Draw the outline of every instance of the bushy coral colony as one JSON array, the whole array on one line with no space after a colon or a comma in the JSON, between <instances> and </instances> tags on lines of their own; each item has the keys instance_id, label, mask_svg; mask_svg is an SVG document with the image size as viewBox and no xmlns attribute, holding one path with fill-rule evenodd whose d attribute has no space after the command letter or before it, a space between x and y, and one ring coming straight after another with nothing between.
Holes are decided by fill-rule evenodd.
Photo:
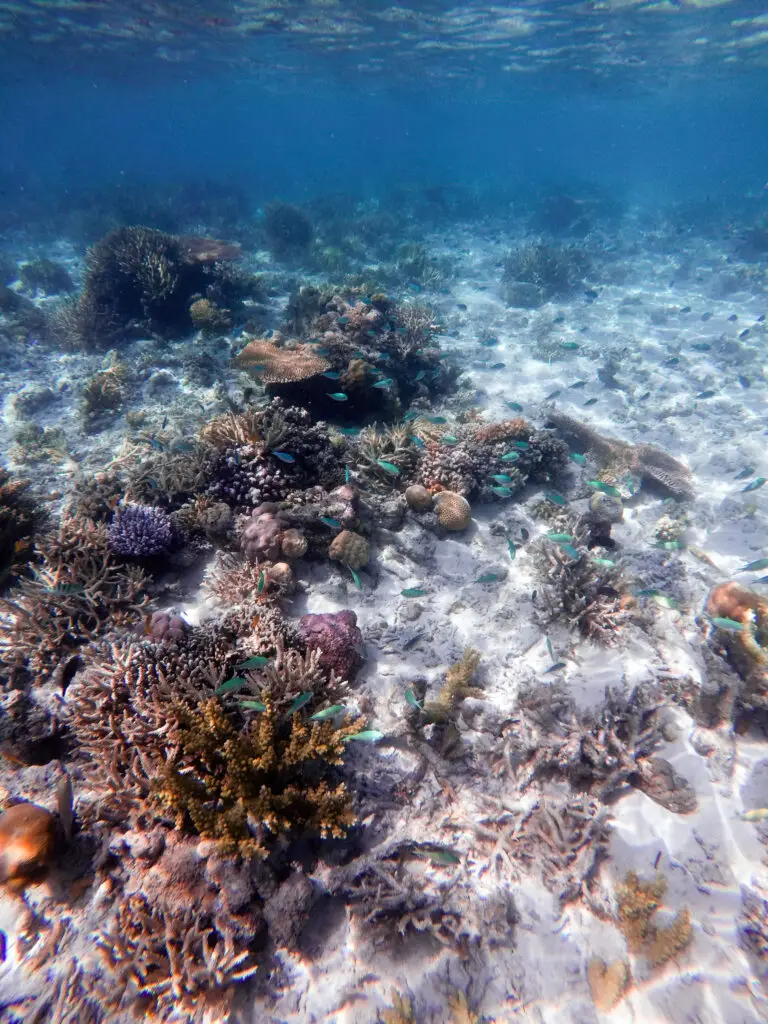
<instances>
[{"instance_id":1,"label":"bushy coral colony","mask_svg":"<svg viewBox=\"0 0 768 1024\"><path fill-rule=\"evenodd\" d=\"M568 660L652 634L655 608L676 603L657 581L672 579L694 485L689 468L660 447L614 439L549 405L543 416L490 419L481 408L433 309L393 297L406 274L416 291L449 273L414 244L373 279L299 285L292 269L289 290L233 267L244 251L229 242L130 225L113 230L88 251L80 290L46 313L46 343L89 355L115 348L83 387L81 413L90 432L125 431L106 465L87 467L47 503L20 472L0 469L0 798L0 879L19 914L1 944L18 966L12 999L0 984L0 1018L12 1021L224 1021L243 986L268 1003L287 984L280 958L294 954L327 908L340 909L364 951L420 938L463 961L514 949L526 882L541 884L557 917L572 904L615 928L616 958L585 960L582 981L597 1010L608 1012L643 982L685 957L699 925L685 905L656 923L668 887L662 874L611 874L612 818L619 799L635 793L675 819L698 811L697 791L665 755L683 708L702 730L764 728L768 706L768 602L734 581L714 586L698 619L701 660L709 666L708 687L662 672L600 681L601 697L584 708L564 683ZM477 588L501 584L520 552L533 585L526 620L547 652L544 671L513 692L490 686L483 650L447 640L453 658L386 696L365 645L378 594L395 584L402 611L396 628L373 622L407 664L421 605L444 597L408 575L437 547L452 552L451 577L459 591L462 560L475 541L481 519L501 561L468 583ZM518 249L505 261L503 291L509 305L531 309L576 287L589 265L577 252L541 244ZM139 407L151 389L165 386L141 338L159 346L192 336L180 374L212 376L211 400L174 419ZM266 208L260 241L292 268L334 256L304 210L278 202ZM646 562L626 558L614 534L629 505L665 499ZM765 968L768 931L765 901L746 888L740 930L746 951ZM75 288L57 265L38 259L22 265L22 289L45 297ZM468 994L453 992L437 1020L481 1021ZM417 1021L411 997L394 993L380 1020ZM280 330L269 329L264 310L278 295L283 306Z\"/></svg>"}]
</instances>

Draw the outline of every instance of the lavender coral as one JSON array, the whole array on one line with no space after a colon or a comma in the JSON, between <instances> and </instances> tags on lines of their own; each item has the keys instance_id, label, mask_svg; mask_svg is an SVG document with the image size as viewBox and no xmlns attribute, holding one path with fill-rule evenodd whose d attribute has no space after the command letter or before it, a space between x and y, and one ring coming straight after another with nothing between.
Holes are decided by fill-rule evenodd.
<instances>
[{"instance_id":1,"label":"lavender coral","mask_svg":"<svg viewBox=\"0 0 768 1024\"><path fill-rule=\"evenodd\" d=\"M317 648L321 651L320 665L328 671L333 671L341 678L352 680L363 663L362 651L363 637L357 625L357 617L354 611L345 610L335 613L305 614L300 620L299 625L302 637L309 648Z\"/></svg>"},{"instance_id":2,"label":"lavender coral","mask_svg":"<svg viewBox=\"0 0 768 1024\"><path fill-rule=\"evenodd\" d=\"M169 514L156 507L137 504L131 504L117 510L109 527L108 535L109 547L116 555L133 559L145 559L167 553L174 544L173 522Z\"/></svg>"}]
</instances>

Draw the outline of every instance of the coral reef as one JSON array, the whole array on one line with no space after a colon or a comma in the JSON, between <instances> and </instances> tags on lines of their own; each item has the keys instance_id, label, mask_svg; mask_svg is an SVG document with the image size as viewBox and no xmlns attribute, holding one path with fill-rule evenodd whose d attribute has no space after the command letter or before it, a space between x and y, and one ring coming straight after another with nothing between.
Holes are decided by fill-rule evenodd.
<instances>
[{"instance_id":1,"label":"coral reef","mask_svg":"<svg viewBox=\"0 0 768 1024\"><path fill-rule=\"evenodd\" d=\"M116 361L113 365L94 374L86 380L83 386L83 391L81 409L86 422L91 422L103 414L116 412L122 405L125 397L124 388L124 383L126 375L126 368L124 364Z\"/></svg>"},{"instance_id":2,"label":"coral reef","mask_svg":"<svg viewBox=\"0 0 768 1024\"><path fill-rule=\"evenodd\" d=\"M590 452L617 478L626 473L637 475L648 490L683 501L692 495L692 482L690 470L663 450L645 443L634 445L601 435L591 427L561 412L555 410L548 413L548 420L577 451Z\"/></svg>"},{"instance_id":3,"label":"coral reef","mask_svg":"<svg viewBox=\"0 0 768 1024\"><path fill-rule=\"evenodd\" d=\"M0 626L0 664L4 673L16 674L27 669L43 678L55 674L62 682L70 672L80 649L111 630L130 627L140 620L147 602L144 591L146 580L140 568L119 566L110 549L107 526L64 515L57 531L40 539L36 545L37 562L31 569L31 578L20 582L0 604L5 611Z\"/></svg>"},{"instance_id":4,"label":"coral reef","mask_svg":"<svg viewBox=\"0 0 768 1024\"><path fill-rule=\"evenodd\" d=\"M169 552L175 541L172 518L164 511L156 507L136 504L127 504L117 509L108 529L108 542L110 550L115 554L124 558L140 560L156 557Z\"/></svg>"},{"instance_id":5,"label":"coral reef","mask_svg":"<svg viewBox=\"0 0 768 1024\"><path fill-rule=\"evenodd\" d=\"M480 652L468 647L464 652L461 660L449 668L443 685L436 699L423 704L423 714L425 722L445 723L453 717L460 703L468 697L484 697L482 689L471 685L480 663Z\"/></svg>"},{"instance_id":6,"label":"coral reef","mask_svg":"<svg viewBox=\"0 0 768 1024\"><path fill-rule=\"evenodd\" d=\"M209 338L218 336L228 331L232 326L232 314L230 310L221 308L207 298L196 299L190 306L189 311L193 324L201 330L203 337Z\"/></svg>"},{"instance_id":7,"label":"coral reef","mask_svg":"<svg viewBox=\"0 0 768 1024\"><path fill-rule=\"evenodd\" d=\"M4 587L24 570L33 550L33 540L35 533L42 523L42 515L30 493L30 481L13 475L4 467L0 466L0 589Z\"/></svg>"},{"instance_id":8,"label":"coral reef","mask_svg":"<svg viewBox=\"0 0 768 1024\"><path fill-rule=\"evenodd\" d=\"M433 497L426 488L419 484L413 484L406 488L404 495L407 503L412 510L421 512L430 510L433 505Z\"/></svg>"},{"instance_id":9,"label":"coral reef","mask_svg":"<svg viewBox=\"0 0 768 1024\"><path fill-rule=\"evenodd\" d=\"M363 663L363 637L357 625L357 617L354 611L346 610L334 613L307 614L300 618L299 627L302 637L308 648L317 648L321 652L320 665L329 672L334 671L338 677L352 681Z\"/></svg>"},{"instance_id":10,"label":"coral reef","mask_svg":"<svg viewBox=\"0 0 768 1024\"><path fill-rule=\"evenodd\" d=\"M275 561L280 557L282 537L291 521L287 513L281 511L275 503L263 502L253 512L251 517L245 524L240 535L240 546L246 557L252 562Z\"/></svg>"},{"instance_id":11,"label":"coral reef","mask_svg":"<svg viewBox=\"0 0 768 1024\"><path fill-rule=\"evenodd\" d=\"M505 259L502 280L502 297L510 306L535 307L556 297L568 294L583 278L587 269L586 255L580 250L543 243L533 243L509 253Z\"/></svg>"}]
</instances>

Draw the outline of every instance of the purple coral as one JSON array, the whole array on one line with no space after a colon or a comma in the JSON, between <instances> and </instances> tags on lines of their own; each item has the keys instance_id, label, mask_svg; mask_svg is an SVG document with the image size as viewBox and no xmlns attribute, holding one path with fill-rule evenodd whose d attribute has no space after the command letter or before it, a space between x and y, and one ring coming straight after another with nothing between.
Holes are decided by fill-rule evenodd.
<instances>
[{"instance_id":1,"label":"purple coral","mask_svg":"<svg viewBox=\"0 0 768 1024\"><path fill-rule=\"evenodd\" d=\"M354 611L346 610L334 613L307 614L300 618L299 627L302 638L309 648L317 648L321 651L320 666L329 671L334 670L339 678L352 681L363 663L363 636L357 625L357 617Z\"/></svg>"},{"instance_id":2,"label":"purple coral","mask_svg":"<svg viewBox=\"0 0 768 1024\"><path fill-rule=\"evenodd\" d=\"M123 557L140 559L154 557L168 552L174 543L174 532L172 520L169 514L159 508L137 504L129 504L117 510L109 527L108 534L109 547L114 553Z\"/></svg>"},{"instance_id":3,"label":"purple coral","mask_svg":"<svg viewBox=\"0 0 768 1024\"><path fill-rule=\"evenodd\" d=\"M289 517L274 504L266 502L257 507L243 529L241 535L241 549L249 560L254 562L275 561L280 557L282 533L290 526Z\"/></svg>"}]
</instances>

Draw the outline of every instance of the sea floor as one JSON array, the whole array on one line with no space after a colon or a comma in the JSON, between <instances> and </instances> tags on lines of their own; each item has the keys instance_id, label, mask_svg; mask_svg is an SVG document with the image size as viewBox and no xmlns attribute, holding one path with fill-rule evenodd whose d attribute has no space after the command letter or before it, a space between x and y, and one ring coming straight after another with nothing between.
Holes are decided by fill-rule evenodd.
<instances>
[{"instance_id":1,"label":"sea floor","mask_svg":"<svg viewBox=\"0 0 768 1024\"><path fill-rule=\"evenodd\" d=\"M471 527L461 534L437 537L411 516L398 532L377 528L359 590L325 563L305 566L288 615L353 608L365 639L366 660L354 692L374 726L393 741L359 752L357 770L370 781L403 779L395 800L366 800L367 847L370 853L395 842L434 843L455 853L458 863L419 862L409 869L409 884L430 896L430 910L414 917L403 939L378 943L372 923L355 916L331 893L314 913L296 952L278 951L267 984L238 993L233 1020L278 1023L372 1024L378 1020L431 1022L488 1020L571 1024L602 1021L751 1024L768 1018L765 968L744 948L742 886L768 898L768 815L744 815L768 807L768 748L762 736L698 724L680 700L671 700L664 745L657 751L695 790L696 810L675 814L633 787L597 808L593 794L570 792L555 781L523 785L498 758L498 736L514 725L512 706L522 690L544 686L571 694L579 710L600 706L607 688L621 692L652 684L678 696L708 686L704 603L712 586L729 579L764 588L743 566L768 552L768 488L743 491L748 481L768 474L765 295L706 239L686 239L674 253L652 239L604 256L605 273L572 295L531 310L506 307L498 294L503 245L468 229L426 240L432 252L461 253L458 276L443 293L425 290L413 299L430 303L442 325L441 343L463 367L478 408L489 422L520 414L541 427L556 409L624 442L657 444L691 469L694 497L673 506L643 489L629 497L611 535L634 590L654 590L667 601L647 597L608 647L585 641L564 621L549 622L532 551L551 525L533 513L544 489L533 487L511 501L473 507ZM0 442L9 465L29 475L54 503L82 474L100 471L115 457L125 431L125 408L85 431L79 407L82 381L104 364L102 355L54 352L42 342L6 350L0 368ZM228 351L214 352L211 377L189 372L189 353L213 343L186 339L159 349L147 339L120 355L136 375L131 407L143 409L145 425L189 432L242 397L244 380L228 363ZM465 700L455 745L448 753L406 741L404 692L419 679L430 694L468 646L480 652L480 697ZM630 950L613 917L615 894L632 870L645 882L662 875L667 884L656 921L663 927L688 908L692 940L659 967L641 949ZM610 1010L596 1007L595 959L629 964L625 996ZM218 611L199 596L197 568L169 583L168 602L197 622ZM11 437L27 422L64 432L59 454L34 463ZM554 807L560 818L542 826L553 848L520 858L521 823L535 807ZM587 508L591 467L574 463L565 493L575 513ZM596 863L573 836L598 814L606 829L602 855ZM473 941L454 943L434 923L440 909L467 916ZM677 551L659 548L658 521L670 514L683 521ZM9 951L22 909L17 898L3 897L0 916ZM0 1006L18 983L20 965L10 952L0 967ZM412 1001L414 1017L377 1017L393 1005L393 990ZM454 993L464 993L473 1014L451 1017L447 1008ZM74 253L62 244L45 252L78 270ZM314 868L313 882L333 888L333 868ZM29 890L27 902L46 901L45 893ZM560 813L569 800L577 805L570 819ZM408 587L426 591L417 598L402 597ZM285 296L272 297L275 316Z\"/></svg>"}]
</instances>

